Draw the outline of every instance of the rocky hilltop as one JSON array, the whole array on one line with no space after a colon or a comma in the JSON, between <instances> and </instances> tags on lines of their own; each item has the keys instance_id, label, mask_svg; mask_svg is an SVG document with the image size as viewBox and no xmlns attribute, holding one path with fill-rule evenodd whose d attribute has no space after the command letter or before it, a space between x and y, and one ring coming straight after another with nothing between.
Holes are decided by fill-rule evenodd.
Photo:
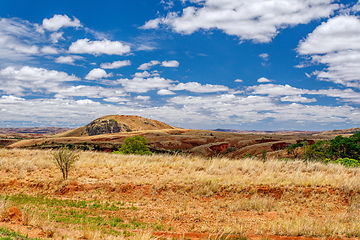
<instances>
[{"instance_id":1,"label":"rocky hilltop","mask_svg":"<svg viewBox=\"0 0 360 240\"><path fill-rule=\"evenodd\" d=\"M151 130L172 129L176 129L176 128L162 122L138 116L130 115L107 115L109 116L104 116L97 119L84 126L56 135L56 137L68 137L91 136L105 134L120 133L127 132L142 131Z\"/></svg>"}]
</instances>

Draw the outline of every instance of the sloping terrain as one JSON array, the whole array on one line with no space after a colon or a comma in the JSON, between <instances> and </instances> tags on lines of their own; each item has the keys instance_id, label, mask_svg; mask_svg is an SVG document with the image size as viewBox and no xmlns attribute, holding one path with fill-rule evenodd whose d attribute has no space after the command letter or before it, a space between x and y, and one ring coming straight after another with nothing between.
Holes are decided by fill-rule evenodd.
<instances>
[{"instance_id":1,"label":"sloping terrain","mask_svg":"<svg viewBox=\"0 0 360 240\"><path fill-rule=\"evenodd\" d=\"M69 128L46 127L45 127L36 127L32 128L0 128L0 147L4 147L7 146L24 139L34 139L39 138L48 137L52 135L61 133L69 130Z\"/></svg>"},{"instance_id":2,"label":"sloping terrain","mask_svg":"<svg viewBox=\"0 0 360 240\"><path fill-rule=\"evenodd\" d=\"M154 152L161 153L183 153L197 155L206 157L223 156L231 158L241 158L246 155L257 156L265 153L270 156L284 157L283 150L290 145L304 139L312 140L325 139L333 136L329 135L316 135L312 132L273 132L239 133L204 130L196 130L176 128L161 122L137 116L114 115L110 115L99 118L84 126L46 138L30 139L8 144L10 148L14 147L39 149L56 148L62 145L67 145L70 147L76 147L86 150L106 151L111 152L118 149L123 143L125 138L137 135L143 136L147 139L149 148Z\"/></svg>"},{"instance_id":3,"label":"sloping terrain","mask_svg":"<svg viewBox=\"0 0 360 240\"><path fill-rule=\"evenodd\" d=\"M334 137L338 135L343 135L341 136L347 137L356 133L360 132L360 128L352 128L348 129L336 130L321 132L317 134L314 135L317 136L323 136Z\"/></svg>"},{"instance_id":4,"label":"sloping terrain","mask_svg":"<svg viewBox=\"0 0 360 240\"><path fill-rule=\"evenodd\" d=\"M176 128L162 122L138 116L126 115L107 115L99 118L86 125L60 134L55 135L55 137L70 137L91 136L104 134L139 131L149 130L172 129Z\"/></svg>"},{"instance_id":5,"label":"sloping terrain","mask_svg":"<svg viewBox=\"0 0 360 240\"><path fill-rule=\"evenodd\" d=\"M278 155L282 157L282 150L298 141L304 139L297 136L267 135L257 135L232 133L211 131L207 130L173 129L165 129L163 130L152 130L132 132L126 132L110 134L104 134L92 136L72 137L63 137L55 136L51 138L44 138L19 141L9 146L11 148L24 148L41 149L56 148L62 145L74 146L86 150L93 150L110 152L120 147L123 143L125 138L137 135L143 136L147 139L149 148L154 152L165 153L181 153L192 154L206 157L223 156L234 158L243 158L247 153L253 156L262 154L264 150L270 155Z\"/></svg>"}]
</instances>

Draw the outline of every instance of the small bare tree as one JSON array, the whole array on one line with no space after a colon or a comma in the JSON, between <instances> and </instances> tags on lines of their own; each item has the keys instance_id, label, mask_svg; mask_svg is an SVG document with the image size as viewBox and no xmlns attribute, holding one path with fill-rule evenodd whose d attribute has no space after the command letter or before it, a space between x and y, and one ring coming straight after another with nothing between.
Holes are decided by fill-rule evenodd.
<instances>
[{"instance_id":1,"label":"small bare tree","mask_svg":"<svg viewBox=\"0 0 360 240\"><path fill-rule=\"evenodd\" d=\"M79 152L76 150L72 150L67 147L63 146L56 151L52 152L53 160L54 164L61 170L63 177L64 181L68 178L68 174L69 170L73 167L74 163L79 159Z\"/></svg>"}]
</instances>

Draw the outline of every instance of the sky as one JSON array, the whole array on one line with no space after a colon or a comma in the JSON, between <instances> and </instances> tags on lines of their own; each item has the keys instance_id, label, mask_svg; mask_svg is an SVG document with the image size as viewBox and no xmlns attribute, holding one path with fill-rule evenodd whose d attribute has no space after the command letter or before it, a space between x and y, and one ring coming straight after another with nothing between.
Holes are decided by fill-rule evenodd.
<instances>
[{"instance_id":1,"label":"sky","mask_svg":"<svg viewBox=\"0 0 360 240\"><path fill-rule=\"evenodd\" d=\"M56 0L0 0L0 127L75 127L84 125L99 117L106 115L136 115L161 121L174 126L185 128L208 129L224 128L243 130L302 130L317 131L360 127L360 0L339 1L335 0L107 0L100 1Z\"/></svg>"}]
</instances>

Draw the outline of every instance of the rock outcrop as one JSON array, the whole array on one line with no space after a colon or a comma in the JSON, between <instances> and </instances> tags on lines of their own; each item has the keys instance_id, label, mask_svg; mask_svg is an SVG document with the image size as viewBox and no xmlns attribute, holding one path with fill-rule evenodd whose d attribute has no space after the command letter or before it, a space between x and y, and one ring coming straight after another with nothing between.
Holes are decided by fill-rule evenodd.
<instances>
[{"instance_id":1,"label":"rock outcrop","mask_svg":"<svg viewBox=\"0 0 360 240\"><path fill-rule=\"evenodd\" d=\"M121 123L119 124L116 120L110 119L98 119L93 121L87 125L85 130L87 134L87 135L92 136L96 135L113 133L126 132L130 132L132 131L128 125Z\"/></svg>"}]
</instances>

